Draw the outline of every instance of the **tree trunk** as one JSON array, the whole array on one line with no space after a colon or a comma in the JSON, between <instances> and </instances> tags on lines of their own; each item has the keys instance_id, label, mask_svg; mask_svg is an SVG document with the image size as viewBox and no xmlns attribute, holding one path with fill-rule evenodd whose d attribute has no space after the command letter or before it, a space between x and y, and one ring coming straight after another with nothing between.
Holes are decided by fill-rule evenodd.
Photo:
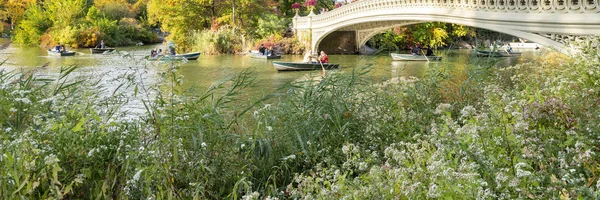
<instances>
[{"instance_id":1,"label":"tree trunk","mask_svg":"<svg viewBox=\"0 0 600 200\"><path fill-rule=\"evenodd\" d=\"M232 0L232 23L234 24L232 24L235 28L235 0Z\"/></svg>"}]
</instances>

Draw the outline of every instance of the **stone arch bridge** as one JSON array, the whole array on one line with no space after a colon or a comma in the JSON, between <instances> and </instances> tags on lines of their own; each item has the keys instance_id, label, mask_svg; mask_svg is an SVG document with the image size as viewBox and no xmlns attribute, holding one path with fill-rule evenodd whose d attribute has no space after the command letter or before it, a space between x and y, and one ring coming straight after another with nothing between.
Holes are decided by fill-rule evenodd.
<instances>
[{"instance_id":1,"label":"stone arch bridge","mask_svg":"<svg viewBox=\"0 0 600 200\"><path fill-rule=\"evenodd\" d=\"M293 19L293 27L299 40L314 50L319 50L319 46L325 37L341 32L351 33L350 41L337 41L350 43L354 45L351 53L357 52L372 36L394 27L427 22L443 22L457 24L486 29L511 35L529 40L545 46L554 48L564 53L568 53L567 43L588 37L600 35L600 0L361 0L316 16L312 11L308 16L300 16L296 15Z\"/></svg>"}]
</instances>

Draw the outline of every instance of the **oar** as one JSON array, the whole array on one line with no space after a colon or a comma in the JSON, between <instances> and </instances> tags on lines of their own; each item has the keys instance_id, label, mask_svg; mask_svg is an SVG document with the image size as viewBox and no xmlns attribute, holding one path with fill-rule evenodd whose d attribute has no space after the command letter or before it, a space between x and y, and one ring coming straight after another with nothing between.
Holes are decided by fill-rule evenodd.
<instances>
[{"instance_id":1,"label":"oar","mask_svg":"<svg viewBox=\"0 0 600 200\"><path fill-rule=\"evenodd\" d=\"M428 63L429 61L429 60L425 53L424 54L423 50L421 50L422 54L427 60Z\"/></svg>"},{"instance_id":2,"label":"oar","mask_svg":"<svg viewBox=\"0 0 600 200\"><path fill-rule=\"evenodd\" d=\"M320 59L318 59L320 64L322 68L322 77L324 78L326 75L326 71Z\"/></svg>"}]
</instances>

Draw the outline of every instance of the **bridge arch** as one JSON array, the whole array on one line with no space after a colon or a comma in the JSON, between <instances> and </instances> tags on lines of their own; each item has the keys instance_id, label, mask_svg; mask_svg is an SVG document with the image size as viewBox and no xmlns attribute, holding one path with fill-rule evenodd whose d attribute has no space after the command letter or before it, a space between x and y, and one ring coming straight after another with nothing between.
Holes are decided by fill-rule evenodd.
<instances>
[{"instance_id":1,"label":"bridge arch","mask_svg":"<svg viewBox=\"0 0 600 200\"><path fill-rule=\"evenodd\" d=\"M341 7L320 15L310 14L304 17L296 16L293 21L295 31L310 35L308 43L312 49L316 49L324 37L337 30L354 28L358 36L358 43L362 44L376 33L393 27L426 22L443 22L463 25L491 30L527 39L545 46L553 47L564 53L568 53L568 49L564 48L567 42L594 35L600 35L600 0L518 0L490 0L486 1L476 0L364 0ZM376 24L380 26L362 26L366 24Z\"/></svg>"},{"instance_id":2,"label":"bridge arch","mask_svg":"<svg viewBox=\"0 0 600 200\"><path fill-rule=\"evenodd\" d=\"M322 32L313 33L313 42L310 47L313 49L317 49L322 40L328 35L336 31L349 26L372 22L382 22L395 23L367 30L362 33L357 33L358 41L357 47L362 47L369 39L378 34L395 27L399 27L428 22L441 22L464 25L477 28L481 28L510 35L517 37L526 39L537 43L543 46L550 47L567 54L567 47L562 43L552 40L551 39L535 33L530 33L508 28L505 26L501 26L492 24L480 23L469 21L464 21L452 19L435 19L431 16L424 15L420 16L416 15L414 16L396 16L394 19L387 16L383 19L380 17L370 17L365 19L355 20L340 23L323 30ZM421 21L415 21L417 20L423 20Z\"/></svg>"}]
</instances>

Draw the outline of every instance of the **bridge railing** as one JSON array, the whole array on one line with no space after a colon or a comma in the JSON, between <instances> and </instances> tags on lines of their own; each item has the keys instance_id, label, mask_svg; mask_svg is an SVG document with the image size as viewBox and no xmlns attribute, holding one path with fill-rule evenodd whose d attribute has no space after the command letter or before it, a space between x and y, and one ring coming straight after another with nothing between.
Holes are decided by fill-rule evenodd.
<instances>
[{"instance_id":1,"label":"bridge railing","mask_svg":"<svg viewBox=\"0 0 600 200\"><path fill-rule=\"evenodd\" d=\"M473 10L487 12L522 13L600 13L600 0L362 0L357 2L351 3L319 15L313 15L306 17L297 17L295 23L298 28L307 28L312 25L307 23L317 24L330 23L347 17L359 15L369 12L374 11L414 8L443 8Z\"/></svg>"}]
</instances>

